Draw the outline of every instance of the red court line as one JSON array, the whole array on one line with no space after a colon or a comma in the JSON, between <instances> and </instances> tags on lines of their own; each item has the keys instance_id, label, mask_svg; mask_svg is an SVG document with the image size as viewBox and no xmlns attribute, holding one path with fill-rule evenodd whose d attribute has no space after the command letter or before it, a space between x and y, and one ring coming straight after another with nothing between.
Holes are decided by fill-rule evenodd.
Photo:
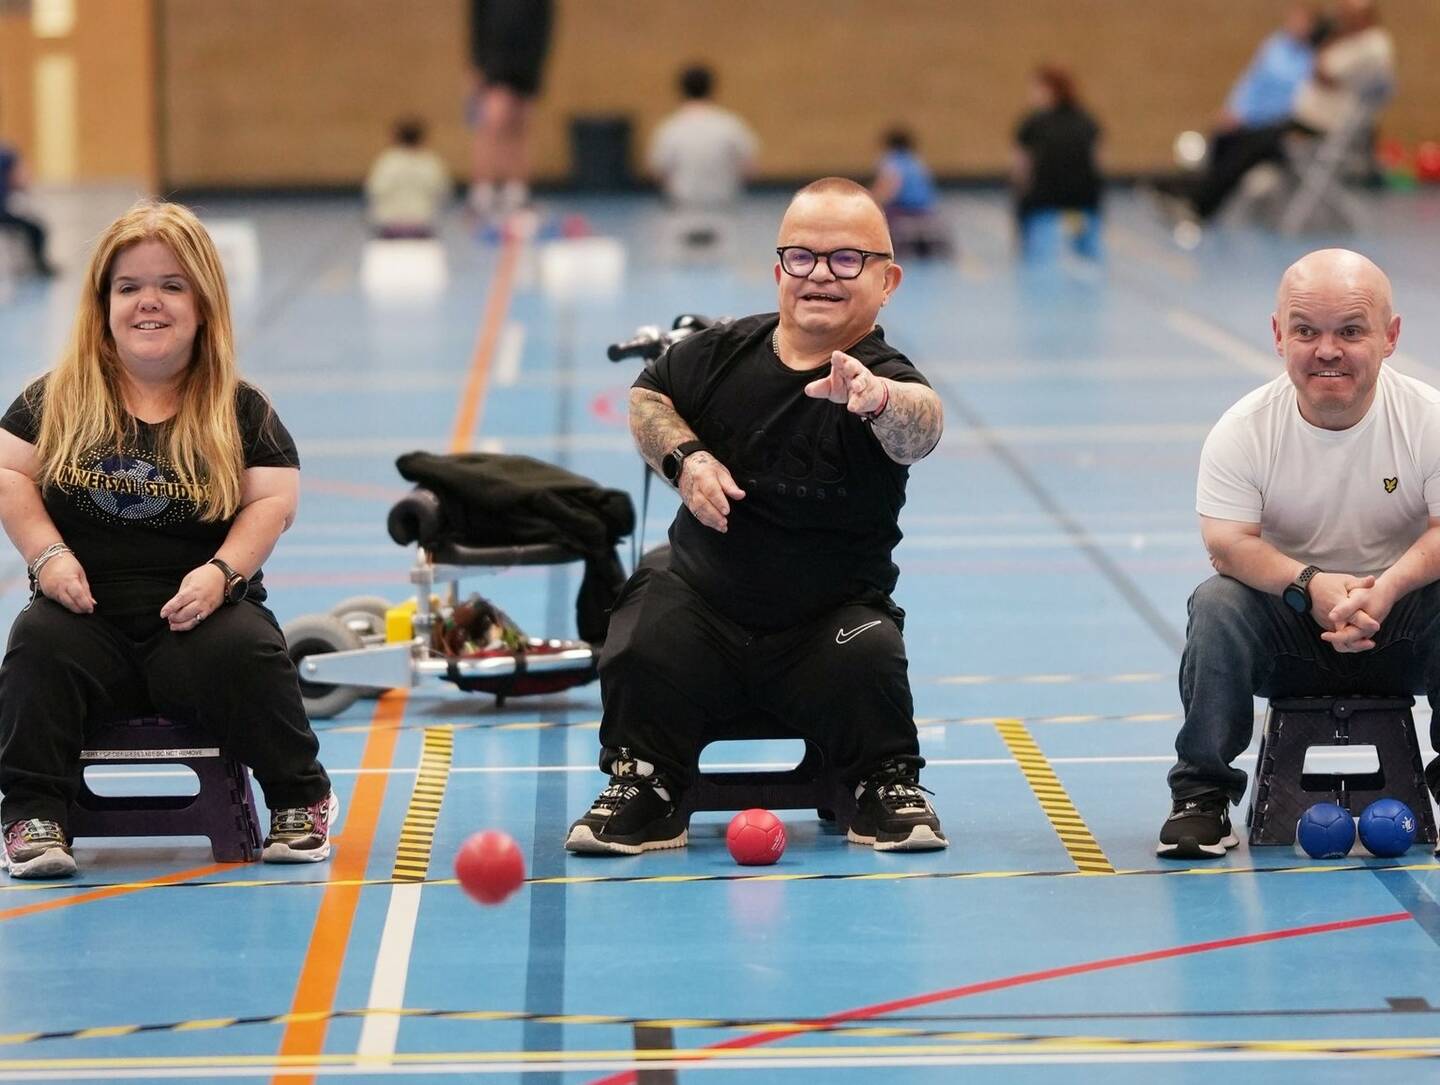
<instances>
[{"instance_id":1,"label":"red court line","mask_svg":"<svg viewBox=\"0 0 1440 1085\"><path fill-rule=\"evenodd\" d=\"M753 1033L711 1045L691 1053L677 1053L676 1057L704 1061L708 1050L749 1048L764 1045L799 1034L822 1030L833 1025L875 1017L945 1001L1062 978L1220 950L1333 932L1351 930L1413 919L1411 913L1403 911L1308 926L1284 929L1178 946L1135 954L1107 958L989 980L840 1012L812 1022L761 1033ZM637 1080L635 1071L626 1071L594 1080L590 1085L633 1085Z\"/></svg>"}]
</instances>

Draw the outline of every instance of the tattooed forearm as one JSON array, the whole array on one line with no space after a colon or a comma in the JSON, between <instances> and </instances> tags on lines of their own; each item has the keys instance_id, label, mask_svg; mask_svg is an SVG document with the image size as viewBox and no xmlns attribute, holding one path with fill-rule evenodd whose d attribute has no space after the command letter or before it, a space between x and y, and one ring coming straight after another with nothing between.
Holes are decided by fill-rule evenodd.
<instances>
[{"instance_id":1,"label":"tattooed forearm","mask_svg":"<svg viewBox=\"0 0 1440 1085\"><path fill-rule=\"evenodd\" d=\"M932 389L917 383L889 382L890 399L883 412L873 423L873 430L886 454L898 463L907 464L915 463L929 454L939 442L943 429L943 410L938 396Z\"/></svg>"},{"instance_id":2,"label":"tattooed forearm","mask_svg":"<svg viewBox=\"0 0 1440 1085\"><path fill-rule=\"evenodd\" d=\"M629 417L630 427L640 454L651 467L660 472L662 458L679 444L696 438L694 431L681 419L669 398L661 393L646 389L630 390L629 401Z\"/></svg>"}]
</instances>

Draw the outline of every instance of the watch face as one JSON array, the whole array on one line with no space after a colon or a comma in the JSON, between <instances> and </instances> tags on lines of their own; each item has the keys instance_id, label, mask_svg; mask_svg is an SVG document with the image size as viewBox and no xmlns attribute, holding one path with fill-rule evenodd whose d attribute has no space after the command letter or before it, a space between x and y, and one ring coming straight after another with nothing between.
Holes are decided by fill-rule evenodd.
<instances>
[{"instance_id":1,"label":"watch face","mask_svg":"<svg viewBox=\"0 0 1440 1085\"><path fill-rule=\"evenodd\" d=\"M667 480L673 482L678 478L684 458L683 454L677 449L667 454L662 461L662 468L664 476Z\"/></svg>"},{"instance_id":2,"label":"watch face","mask_svg":"<svg viewBox=\"0 0 1440 1085\"><path fill-rule=\"evenodd\" d=\"M237 573L231 580L227 581L225 595L227 602L236 603L243 600L248 593L249 581L241 575Z\"/></svg>"},{"instance_id":3,"label":"watch face","mask_svg":"<svg viewBox=\"0 0 1440 1085\"><path fill-rule=\"evenodd\" d=\"M1283 601L1292 609L1301 614L1307 613L1310 608L1310 603L1306 592L1295 584L1286 587L1282 595Z\"/></svg>"}]
</instances>

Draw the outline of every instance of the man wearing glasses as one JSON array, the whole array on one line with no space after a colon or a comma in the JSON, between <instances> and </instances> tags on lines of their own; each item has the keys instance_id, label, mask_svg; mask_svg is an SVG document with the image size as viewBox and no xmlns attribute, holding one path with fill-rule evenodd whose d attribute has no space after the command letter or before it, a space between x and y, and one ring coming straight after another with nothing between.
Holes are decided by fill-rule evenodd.
<instances>
[{"instance_id":1,"label":"man wearing glasses","mask_svg":"<svg viewBox=\"0 0 1440 1085\"><path fill-rule=\"evenodd\" d=\"M780 312L749 317L700 332L676 344L637 380L630 394L630 425L643 458L678 488L683 503L670 530L669 562L646 561L628 583L613 613L599 667L603 702L600 766L611 781L569 832L565 847L576 852L629 854L687 844L686 824L676 805L692 778L699 751L724 720L765 712L820 745L843 779L857 786L857 809L848 838L880 850L929 850L948 846L939 822L919 785L919 750L901 631L904 614L889 597L899 574L891 559L910 465L933 450L944 427L940 400L909 361L886 343L875 319L901 281L883 213L863 186L828 177L799 190L782 220L775 269Z\"/></svg>"}]
</instances>

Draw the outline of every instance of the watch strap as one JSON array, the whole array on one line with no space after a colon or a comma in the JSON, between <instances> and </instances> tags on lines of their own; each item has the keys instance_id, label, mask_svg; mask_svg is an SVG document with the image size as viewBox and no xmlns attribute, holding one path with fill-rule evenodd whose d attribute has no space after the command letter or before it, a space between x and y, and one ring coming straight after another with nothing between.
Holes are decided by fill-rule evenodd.
<instances>
[{"instance_id":1,"label":"watch strap","mask_svg":"<svg viewBox=\"0 0 1440 1085\"><path fill-rule=\"evenodd\" d=\"M679 452L682 456L687 457L695 453L709 450L703 441L696 439L680 443L674 451Z\"/></svg>"},{"instance_id":2,"label":"watch strap","mask_svg":"<svg viewBox=\"0 0 1440 1085\"><path fill-rule=\"evenodd\" d=\"M1309 565L1303 569L1294 582L1295 585L1303 589L1308 593L1308 585L1310 581L1315 575L1321 571L1317 566Z\"/></svg>"}]
</instances>

